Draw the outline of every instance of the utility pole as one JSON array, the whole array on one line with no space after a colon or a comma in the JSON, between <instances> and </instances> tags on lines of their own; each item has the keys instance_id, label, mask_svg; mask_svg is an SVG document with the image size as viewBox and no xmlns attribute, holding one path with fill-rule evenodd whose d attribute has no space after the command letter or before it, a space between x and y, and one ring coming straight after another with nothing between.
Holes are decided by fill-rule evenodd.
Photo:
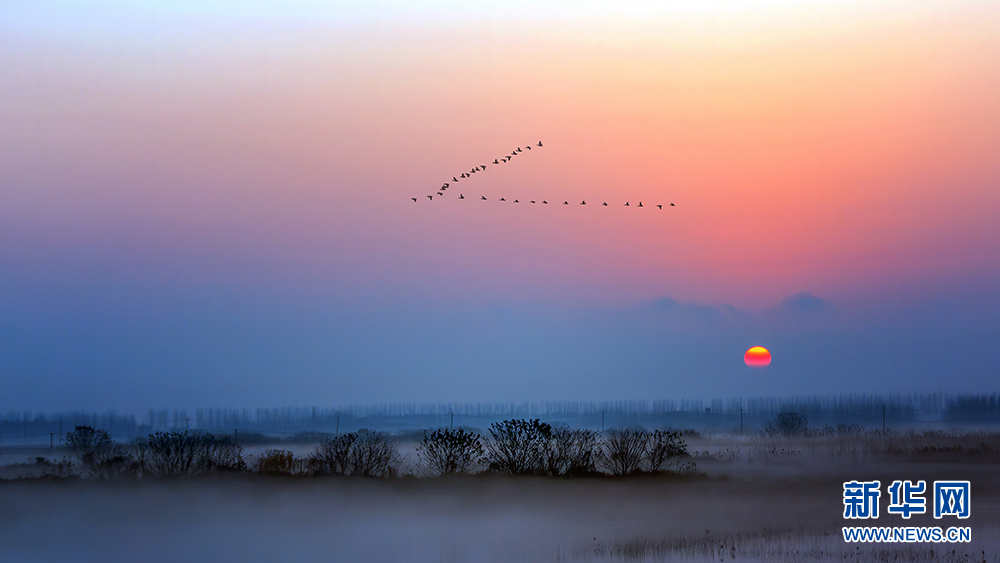
<instances>
[{"instance_id":1,"label":"utility pole","mask_svg":"<svg viewBox=\"0 0 1000 563\"><path fill-rule=\"evenodd\" d=\"M744 433L744 426L743 413L743 409L741 406L740 411L740 421L741 437Z\"/></svg>"},{"instance_id":2,"label":"utility pole","mask_svg":"<svg viewBox=\"0 0 1000 563\"><path fill-rule=\"evenodd\" d=\"M50 433L50 450L54 449L54 433Z\"/></svg>"},{"instance_id":3,"label":"utility pole","mask_svg":"<svg viewBox=\"0 0 1000 563\"><path fill-rule=\"evenodd\" d=\"M883 432L884 432L886 428L886 408L884 404L882 406L882 412Z\"/></svg>"},{"instance_id":4,"label":"utility pole","mask_svg":"<svg viewBox=\"0 0 1000 563\"><path fill-rule=\"evenodd\" d=\"M451 416L450 428L453 429L454 425L454 414L452 411Z\"/></svg>"},{"instance_id":5,"label":"utility pole","mask_svg":"<svg viewBox=\"0 0 1000 563\"><path fill-rule=\"evenodd\" d=\"M63 442L63 438L62 425L63 421L61 419L59 422L59 428L60 442L61 446Z\"/></svg>"}]
</instances>

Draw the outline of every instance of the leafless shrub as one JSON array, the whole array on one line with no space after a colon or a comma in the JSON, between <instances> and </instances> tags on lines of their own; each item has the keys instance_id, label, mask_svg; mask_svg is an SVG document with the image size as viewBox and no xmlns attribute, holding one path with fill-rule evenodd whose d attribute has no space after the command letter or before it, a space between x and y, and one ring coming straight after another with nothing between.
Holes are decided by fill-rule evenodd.
<instances>
[{"instance_id":1,"label":"leafless shrub","mask_svg":"<svg viewBox=\"0 0 1000 563\"><path fill-rule=\"evenodd\" d=\"M466 473L475 469L484 455L484 451L479 434L468 432L460 428L455 430L447 429L439 429L424 437L417 450L418 457L433 473L440 474Z\"/></svg>"},{"instance_id":2,"label":"leafless shrub","mask_svg":"<svg viewBox=\"0 0 1000 563\"><path fill-rule=\"evenodd\" d=\"M642 470L650 435L648 431L638 428L625 428L623 429L611 429L606 434L603 445L603 458L604 464L608 471L615 475L628 475Z\"/></svg>"},{"instance_id":3,"label":"leafless shrub","mask_svg":"<svg viewBox=\"0 0 1000 563\"><path fill-rule=\"evenodd\" d=\"M321 442L309 459L310 465L315 473L345 475L350 474L351 464L351 453L354 443L357 439L357 433L348 433L339 435Z\"/></svg>"},{"instance_id":4,"label":"leafless shrub","mask_svg":"<svg viewBox=\"0 0 1000 563\"><path fill-rule=\"evenodd\" d=\"M314 473L381 477L394 476L397 472L401 460L396 443L385 433L362 430L357 433L343 434L322 442L309 459L309 464Z\"/></svg>"},{"instance_id":5,"label":"leafless shrub","mask_svg":"<svg viewBox=\"0 0 1000 563\"><path fill-rule=\"evenodd\" d=\"M96 429L90 426L85 425L75 426L73 431L68 432L64 439L64 444L82 458L92 455L96 452L106 448L113 443L108 432L102 429Z\"/></svg>"},{"instance_id":6,"label":"leafless shrub","mask_svg":"<svg viewBox=\"0 0 1000 563\"><path fill-rule=\"evenodd\" d=\"M522 475L527 474L544 474L547 469L547 458L549 450L549 442L552 438L552 427L546 423L542 423L538 420L512 419L492 424L489 429L490 439L486 441L486 458L492 470Z\"/></svg>"},{"instance_id":7,"label":"leafless shrub","mask_svg":"<svg viewBox=\"0 0 1000 563\"><path fill-rule=\"evenodd\" d=\"M201 474L212 469L235 470L242 470L246 468L242 447L227 437L218 437L199 431L171 431L169 432L157 432L135 442L137 456L144 470L155 476L164 477L175 477Z\"/></svg>"},{"instance_id":8,"label":"leafless shrub","mask_svg":"<svg viewBox=\"0 0 1000 563\"><path fill-rule=\"evenodd\" d=\"M806 417L797 413L787 412L781 412L773 419L764 423L762 427L763 432L769 436L780 436L789 437L805 435L808 429L808 421Z\"/></svg>"},{"instance_id":9,"label":"leafless shrub","mask_svg":"<svg viewBox=\"0 0 1000 563\"><path fill-rule=\"evenodd\" d=\"M547 458L547 472L551 475L582 475L596 472L596 467L601 458L601 450L598 433L594 431L585 429L572 429L565 425L557 425L552 427L551 438Z\"/></svg>"},{"instance_id":10,"label":"leafless shrub","mask_svg":"<svg viewBox=\"0 0 1000 563\"><path fill-rule=\"evenodd\" d=\"M208 461L211 468L224 471L243 471L247 469L247 465L245 460L243 447L228 436L209 436L207 440L208 456Z\"/></svg>"},{"instance_id":11,"label":"leafless shrub","mask_svg":"<svg viewBox=\"0 0 1000 563\"><path fill-rule=\"evenodd\" d=\"M656 472L673 461L688 455L686 444L680 432L673 432L665 430L657 430L648 434L647 443L645 448L646 470Z\"/></svg>"},{"instance_id":12,"label":"leafless shrub","mask_svg":"<svg viewBox=\"0 0 1000 563\"><path fill-rule=\"evenodd\" d=\"M86 474L94 478L109 480L115 480L137 476L139 472L139 465L132 448L113 441L107 431L85 426L75 426L73 431L68 432L65 437L65 444L79 456L82 468Z\"/></svg>"}]
</instances>

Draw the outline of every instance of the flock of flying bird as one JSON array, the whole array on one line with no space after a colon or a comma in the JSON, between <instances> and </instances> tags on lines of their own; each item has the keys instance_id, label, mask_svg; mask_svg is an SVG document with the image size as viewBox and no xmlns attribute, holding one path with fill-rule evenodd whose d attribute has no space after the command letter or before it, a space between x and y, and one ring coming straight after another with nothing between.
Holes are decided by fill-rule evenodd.
<instances>
[{"instance_id":1,"label":"flock of flying bird","mask_svg":"<svg viewBox=\"0 0 1000 563\"><path fill-rule=\"evenodd\" d=\"M448 189L455 183L459 182L463 179L471 178L472 175L486 170L487 164L476 166L468 172L464 172L459 176L453 176L452 181L444 183L436 192L436 196L443 197ZM492 164L499 165L508 162L523 152L522 147L518 147L508 155L494 159ZM435 195L431 194L426 196L429 201L433 201ZM540 140L534 147L537 148L544 146ZM458 199L462 200L466 199L464 194L460 193ZM656 203L655 207L662 209L665 205ZM640 200L635 207L645 207ZM528 150L532 150L533 146L529 144L524 147ZM531 204L537 204L538 200L529 200ZM586 200L582 200L579 205L587 205ZM481 200L485 201L489 198L485 196L481 196ZM548 200L541 200L541 204L548 204ZM410 199L414 202L418 201L417 196ZM623 206L632 206L628 200ZM507 202L505 198L501 197L498 201ZM519 199L514 199L512 203L520 203ZM603 202L601 206L608 206L608 202ZM563 202L564 205L570 205L568 200ZM675 203L670 203L668 207L674 207Z\"/></svg>"}]
</instances>

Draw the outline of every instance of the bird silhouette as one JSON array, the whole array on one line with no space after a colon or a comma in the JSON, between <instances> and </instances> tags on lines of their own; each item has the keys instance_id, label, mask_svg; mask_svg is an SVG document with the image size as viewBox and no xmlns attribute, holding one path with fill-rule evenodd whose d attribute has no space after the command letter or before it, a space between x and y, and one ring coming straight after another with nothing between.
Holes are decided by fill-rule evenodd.
<instances>
[{"instance_id":1,"label":"bird silhouette","mask_svg":"<svg viewBox=\"0 0 1000 563\"><path fill-rule=\"evenodd\" d=\"M514 202L515 203L519 203L519 200L515 199Z\"/></svg>"},{"instance_id":2,"label":"bird silhouette","mask_svg":"<svg viewBox=\"0 0 1000 563\"><path fill-rule=\"evenodd\" d=\"M437 195L442 196L444 195L443 192L437 192Z\"/></svg>"},{"instance_id":3,"label":"bird silhouette","mask_svg":"<svg viewBox=\"0 0 1000 563\"><path fill-rule=\"evenodd\" d=\"M541 141L540 140L537 144L538 147L542 147L543 145Z\"/></svg>"},{"instance_id":4,"label":"bird silhouette","mask_svg":"<svg viewBox=\"0 0 1000 563\"><path fill-rule=\"evenodd\" d=\"M496 158L493 162L493 164L499 164L499 162Z\"/></svg>"},{"instance_id":5,"label":"bird silhouette","mask_svg":"<svg viewBox=\"0 0 1000 563\"><path fill-rule=\"evenodd\" d=\"M525 147L527 150L531 150L533 148L529 145L525 145L527 146Z\"/></svg>"},{"instance_id":6,"label":"bird silhouette","mask_svg":"<svg viewBox=\"0 0 1000 563\"><path fill-rule=\"evenodd\" d=\"M659 204L656 206L660 209L664 208L663 207L663 206Z\"/></svg>"},{"instance_id":7,"label":"bird silhouette","mask_svg":"<svg viewBox=\"0 0 1000 563\"><path fill-rule=\"evenodd\" d=\"M514 156L516 156L516 151L512 151L511 155Z\"/></svg>"},{"instance_id":8,"label":"bird silhouette","mask_svg":"<svg viewBox=\"0 0 1000 563\"><path fill-rule=\"evenodd\" d=\"M463 194L460 194L459 199L465 199Z\"/></svg>"},{"instance_id":9,"label":"bird silhouette","mask_svg":"<svg viewBox=\"0 0 1000 563\"><path fill-rule=\"evenodd\" d=\"M601 205L605 206L608 206L607 202L605 202Z\"/></svg>"},{"instance_id":10,"label":"bird silhouette","mask_svg":"<svg viewBox=\"0 0 1000 563\"><path fill-rule=\"evenodd\" d=\"M569 201L564 201L564 205L569 205L568 202Z\"/></svg>"},{"instance_id":11,"label":"bird silhouette","mask_svg":"<svg viewBox=\"0 0 1000 563\"><path fill-rule=\"evenodd\" d=\"M488 199L484 196L482 196L481 198L482 200L486 200Z\"/></svg>"},{"instance_id":12,"label":"bird silhouette","mask_svg":"<svg viewBox=\"0 0 1000 563\"><path fill-rule=\"evenodd\" d=\"M413 202L417 202L417 198L411 198Z\"/></svg>"},{"instance_id":13,"label":"bird silhouette","mask_svg":"<svg viewBox=\"0 0 1000 563\"><path fill-rule=\"evenodd\" d=\"M626 201L625 206L629 206L629 202L627 202Z\"/></svg>"},{"instance_id":14,"label":"bird silhouette","mask_svg":"<svg viewBox=\"0 0 1000 563\"><path fill-rule=\"evenodd\" d=\"M427 195L426 197L430 200L432 200L433 196L434 195Z\"/></svg>"},{"instance_id":15,"label":"bird silhouette","mask_svg":"<svg viewBox=\"0 0 1000 563\"><path fill-rule=\"evenodd\" d=\"M643 205L641 201L638 203L638 207L643 207Z\"/></svg>"},{"instance_id":16,"label":"bird silhouette","mask_svg":"<svg viewBox=\"0 0 1000 563\"><path fill-rule=\"evenodd\" d=\"M586 201L584 199L582 202L581 200L581 205L586 205Z\"/></svg>"},{"instance_id":17,"label":"bird silhouette","mask_svg":"<svg viewBox=\"0 0 1000 563\"><path fill-rule=\"evenodd\" d=\"M501 197L499 201L506 201L505 198Z\"/></svg>"},{"instance_id":18,"label":"bird silhouette","mask_svg":"<svg viewBox=\"0 0 1000 563\"><path fill-rule=\"evenodd\" d=\"M453 177L453 182L458 182L459 180L455 177Z\"/></svg>"},{"instance_id":19,"label":"bird silhouette","mask_svg":"<svg viewBox=\"0 0 1000 563\"><path fill-rule=\"evenodd\" d=\"M671 208L672 207L676 205L674 203L670 203Z\"/></svg>"},{"instance_id":20,"label":"bird silhouette","mask_svg":"<svg viewBox=\"0 0 1000 563\"><path fill-rule=\"evenodd\" d=\"M519 146L516 150L516 152L523 152L521 148Z\"/></svg>"},{"instance_id":21,"label":"bird silhouette","mask_svg":"<svg viewBox=\"0 0 1000 563\"><path fill-rule=\"evenodd\" d=\"M545 200L542 201L543 204L547 204L548 202Z\"/></svg>"},{"instance_id":22,"label":"bird silhouette","mask_svg":"<svg viewBox=\"0 0 1000 563\"><path fill-rule=\"evenodd\" d=\"M485 170L485 169L487 165L483 164L485 165L481 165L481 170Z\"/></svg>"},{"instance_id":23,"label":"bird silhouette","mask_svg":"<svg viewBox=\"0 0 1000 563\"><path fill-rule=\"evenodd\" d=\"M459 177L462 178L466 178L468 174L464 173Z\"/></svg>"},{"instance_id":24,"label":"bird silhouette","mask_svg":"<svg viewBox=\"0 0 1000 563\"><path fill-rule=\"evenodd\" d=\"M529 201L533 204L534 204L537 202L534 200Z\"/></svg>"}]
</instances>

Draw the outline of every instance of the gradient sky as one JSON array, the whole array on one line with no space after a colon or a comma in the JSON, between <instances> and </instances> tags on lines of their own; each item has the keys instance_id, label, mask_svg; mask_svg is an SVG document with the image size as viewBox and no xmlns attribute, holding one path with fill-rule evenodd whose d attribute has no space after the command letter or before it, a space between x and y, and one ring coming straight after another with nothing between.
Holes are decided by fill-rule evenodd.
<instances>
[{"instance_id":1,"label":"gradient sky","mask_svg":"<svg viewBox=\"0 0 1000 563\"><path fill-rule=\"evenodd\" d=\"M143 409L147 407L333 405L358 402L664 398L871 392L996 392L1000 357L1000 4L980 1L833 2L712 0L679 2L414 2L222 1L176 2L7 0L0 10L0 410ZM456 174L538 139L546 146L453 187L472 199L427 202L423 196ZM610 207L501 205L500 197L613 203ZM742 353L753 344L767 346L775 359L766 370L747 369ZM669 201L678 207L661 211L647 206Z\"/></svg>"}]
</instances>

